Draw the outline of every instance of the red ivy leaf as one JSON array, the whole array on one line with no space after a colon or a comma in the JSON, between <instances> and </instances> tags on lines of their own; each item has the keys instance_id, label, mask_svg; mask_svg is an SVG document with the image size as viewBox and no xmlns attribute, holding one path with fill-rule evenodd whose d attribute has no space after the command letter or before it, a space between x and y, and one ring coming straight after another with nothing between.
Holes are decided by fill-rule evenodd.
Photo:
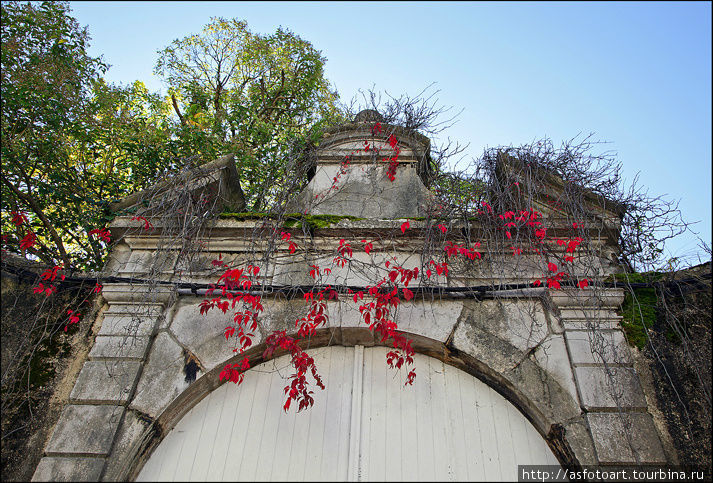
<instances>
[{"instance_id":1,"label":"red ivy leaf","mask_svg":"<svg viewBox=\"0 0 713 483\"><path fill-rule=\"evenodd\" d=\"M404 297L407 301L413 298L414 295L412 291L407 288L404 288L403 291L403 295Z\"/></svg>"},{"instance_id":2,"label":"red ivy leaf","mask_svg":"<svg viewBox=\"0 0 713 483\"><path fill-rule=\"evenodd\" d=\"M31 231L29 231L25 237L21 240L20 244L20 248L23 249L27 249L34 246L35 245L36 237L35 233Z\"/></svg>"},{"instance_id":3,"label":"red ivy leaf","mask_svg":"<svg viewBox=\"0 0 713 483\"><path fill-rule=\"evenodd\" d=\"M391 134L388 139L387 141L392 148L395 148L398 142L397 138L392 134Z\"/></svg>"},{"instance_id":4,"label":"red ivy leaf","mask_svg":"<svg viewBox=\"0 0 713 483\"><path fill-rule=\"evenodd\" d=\"M405 231L410 228L410 223L408 220L402 224L400 228L403 234L404 233L405 235Z\"/></svg>"},{"instance_id":5,"label":"red ivy leaf","mask_svg":"<svg viewBox=\"0 0 713 483\"><path fill-rule=\"evenodd\" d=\"M19 212L11 211L12 219L12 223L18 226L22 225L24 223L29 223L27 218L24 212Z\"/></svg>"}]
</instances>

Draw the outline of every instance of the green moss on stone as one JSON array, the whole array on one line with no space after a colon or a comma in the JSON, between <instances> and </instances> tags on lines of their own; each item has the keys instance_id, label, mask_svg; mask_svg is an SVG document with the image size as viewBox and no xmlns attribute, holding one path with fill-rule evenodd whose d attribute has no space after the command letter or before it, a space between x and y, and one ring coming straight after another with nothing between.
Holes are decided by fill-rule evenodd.
<instances>
[{"instance_id":1,"label":"green moss on stone","mask_svg":"<svg viewBox=\"0 0 713 483\"><path fill-rule=\"evenodd\" d=\"M352 220L360 220L364 218L346 215L331 215L327 214L321 215L308 215L300 213L290 213L283 216L285 228L293 228L300 227L304 225L313 230L323 228L327 228L345 219ZM278 219L277 215L266 213L254 213L250 212L242 213L226 213L219 214L220 219L232 219L242 221L246 220L265 219Z\"/></svg>"},{"instance_id":2,"label":"green moss on stone","mask_svg":"<svg viewBox=\"0 0 713 483\"><path fill-rule=\"evenodd\" d=\"M654 288L645 287L647 288L635 288L624 296L625 298L621 308L622 319L621 324L624 331L630 344L640 349L644 348L647 342L647 335L646 331L652 327L656 320L657 310L656 312L657 302L656 292Z\"/></svg>"}]
</instances>

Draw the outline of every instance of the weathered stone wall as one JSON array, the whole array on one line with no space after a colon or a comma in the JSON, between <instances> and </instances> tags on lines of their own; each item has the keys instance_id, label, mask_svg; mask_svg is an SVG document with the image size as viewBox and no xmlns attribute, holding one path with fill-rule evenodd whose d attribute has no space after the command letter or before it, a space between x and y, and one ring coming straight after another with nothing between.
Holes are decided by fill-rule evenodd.
<instances>
[{"instance_id":1,"label":"weathered stone wall","mask_svg":"<svg viewBox=\"0 0 713 483\"><path fill-rule=\"evenodd\" d=\"M448 362L489 383L517 406L552 445L564 465L670 462L660 442L622 334L615 311L624 296L618 288L594 294L588 290L550 292L546 289L529 289L504 298L479 300L441 294L436 300L426 292L401 305L395 316L401 330L414 340L416 350ZM95 341L57 424L35 475L36 480L61 478L118 480L134 476L157 443L190 408L219 384L217 374L232 355L223 335L227 316L218 311L200 315L198 305L203 296L192 294L190 289L122 284L104 284L103 296L109 305L102 314ZM373 345L373 335L363 327L355 304L347 299L328 303L329 325L311 344ZM260 332L250 353L253 361L259 361L265 336L274 329L290 330L304 305L299 293L290 298L279 294L265 299ZM224 240L240 238L239 232L252 222L219 221L215 242L208 246L224 253ZM313 243L330 252L348 220L317 231ZM134 276L140 276L139 266L133 263L135 250L127 245L113 265L117 273L124 273L126 264L132 264ZM266 271L278 281L287 273L303 271L304 261ZM356 285L364 282L356 275L332 282ZM193 383L186 371L191 360L198 367ZM396 230L400 221L380 221L371 230L389 224ZM150 241L144 240L133 247L151 250Z\"/></svg>"},{"instance_id":2,"label":"weathered stone wall","mask_svg":"<svg viewBox=\"0 0 713 483\"><path fill-rule=\"evenodd\" d=\"M33 479L121 480L134 478L151 452L187 411L219 385L218 375L225 363L238 361L222 335L229 316L216 311L201 316L198 304L203 298L206 284L216 281L209 262L222 256L224 263L236 265L261 259L260 281L265 309L249 355L253 366L260 362L266 336L279 328L291 333L304 305L298 285L312 285L306 266L329 264L344 236L374 240L372 256L356 251L349 262L360 270L334 270L319 282L342 288L341 298L328 304L329 323L310 340L310 347L329 345L373 345L378 343L362 322L357 305L351 301L343 287L363 287L387 275L386 259L407 267L424 267L426 260L424 235L428 221L412 219L425 213L430 195L422 181L427 171L428 142L411 133L401 132L400 185L384 180L383 165L369 172L372 155L352 153L370 138L372 123L356 123L332 133L319 150L314 178L291 205L300 213L361 216L366 220L341 219L320 227L303 227L299 243L310 248L291 257L286 246L274 247L268 237L255 236L262 222L233 219L216 220L205 237L203 254L188 267L161 244L159 219L153 220L154 231L122 237L132 222L128 217L119 217L111 224L113 238L122 240L115 248L105 274L128 278L126 282L105 283L102 294L107 303L93 346L45 450ZM587 465L655 464L676 461L662 443L630 354L615 314L624 297L620 289L563 287L562 291L530 286L538 265L526 257L515 266L511 252L490 250L488 265L453 263L452 272L411 283L416 297L400 304L394 316L400 330L413 341L415 350L460 368L488 383L517 407L548 442L562 464L571 467ZM606 229L592 227L586 264L599 281L616 269L610 232L617 229L617 217L604 214ZM354 154L342 185L332 190L339 159ZM478 233L477 223L450 226L454 233ZM403 233L400 225L410 216L410 231ZM459 290L475 286L490 287L490 291Z\"/></svg>"}]
</instances>

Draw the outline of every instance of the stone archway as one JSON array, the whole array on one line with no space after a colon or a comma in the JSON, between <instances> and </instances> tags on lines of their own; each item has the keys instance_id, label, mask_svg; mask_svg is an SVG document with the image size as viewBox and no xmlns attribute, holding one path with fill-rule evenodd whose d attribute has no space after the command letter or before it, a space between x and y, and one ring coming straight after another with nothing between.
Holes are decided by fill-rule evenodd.
<instances>
[{"instance_id":1,"label":"stone archway","mask_svg":"<svg viewBox=\"0 0 713 483\"><path fill-rule=\"evenodd\" d=\"M417 379L413 387L403 387L403 375L388 369L385 363L386 347L332 346L312 350L327 385L325 393L317 392L315 406L302 414L281 411L284 398L282 388L291 369L286 355L252 368L242 386L224 385L212 392L189 411L158 445L139 473L137 481L213 480L366 480L516 480L518 464L558 464L545 440L518 410L490 387L467 373L432 357L416 354Z\"/></svg>"},{"instance_id":2,"label":"stone archway","mask_svg":"<svg viewBox=\"0 0 713 483\"><path fill-rule=\"evenodd\" d=\"M419 281L393 317L416 351L476 376L517 407L552 448L562 466L653 464L670 461L664 452L618 322L615 311L624 298L621 289L604 286L556 290L532 285L532 270L525 264L517 270L507 262L498 268L499 275L474 267L444 274L441 282ZM154 270L151 260L164 249L160 237L149 233L128 234L136 223L130 216L119 216L111 225L112 235L120 240L105 271L116 279L103 285L102 295L108 305L97 321L96 339L33 478L37 480L53 479L118 481L135 478L151 452L187 413L220 386L218 376L226 357L224 314L201 314L199 303L213 280L204 270L184 280L178 277L179 263L168 266L163 280L150 280ZM252 236L261 223L229 213L211 222L211 229L205 240L204 264L225 254L237 265L274 255L262 268L261 288L265 309L249 355L253 364L258 363L265 338L274 330L294 331L295 316L304 306L298 294L315 284L304 264L328 264L347 235L378 240L374 253L355 251L351 261L366 267L364 271L333 272L319 280L322 285L339 288L344 295L367 289L378 277L377 266L388 257L424 271L430 262L421 256L426 234L433 230L433 221L424 217L431 194L426 187L429 140L391 125L400 138L399 177L389 181L385 164L373 163L372 151L351 158L350 151L375 140L371 124L359 122L332 130L316 152L316 172L303 192L294 199L295 212L324 216L337 221L303 227L305 242L316 248L307 257L287 257L287 246L273 252L273 241ZM341 296L327 304L328 322L310 342L312 347L333 345L346 347L379 345L362 320L356 300ZM610 244L618 229L616 213L601 209L602 224L588 228L598 281L613 273L616 248ZM224 199L238 189L231 157L212 163L205 179L227 190ZM341 171L344 154L352 159L342 185L332 194L332 181ZM477 233L478 224L465 219L452 228L457 239L458 230ZM498 260L513 257L499 249L491 254ZM158 234L165 227L158 218L151 223ZM394 149L382 138L379 149ZM552 212L553 230L560 219ZM501 168L508 169L508 159L501 159ZM593 350L595 339L606 343ZM200 191L203 181L190 188Z\"/></svg>"}]
</instances>

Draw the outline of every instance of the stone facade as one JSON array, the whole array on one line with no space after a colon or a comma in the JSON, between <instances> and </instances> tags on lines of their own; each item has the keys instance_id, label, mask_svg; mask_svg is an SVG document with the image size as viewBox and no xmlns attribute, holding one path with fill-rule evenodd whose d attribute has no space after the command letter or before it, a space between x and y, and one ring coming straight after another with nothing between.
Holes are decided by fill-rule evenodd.
<instances>
[{"instance_id":1,"label":"stone facade","mask_svg":"<svg viewBox=\"0 0 713 483\"><path fill-rule=\"evenodd\" d=\"M578 289L516 288L492 298L455 290L439 293L424 285L415 284L416 297L400 306L396 316L401 332L413 339L415 350L467 371L495 388L531 421L564 466L674 463L676 457L665 449L658 429L648 411L648 396L644 394L615 313L624 298L621 289ZM108 306L96 322L99 327L93 346L37 469L33 480L122 480L135 478L152 451L185 413L220 384L218 375L225 364L237 360L225 344L225 315L219 312L198 313L204 284L216 281L207 271L182 284L171 284L172 273L162 275L164 283L141 283L141 274L149 271L151 255L159 248L158 236L125 236L107 267L107 275L134 277L134 282L105 283L102 295ZM387 253L409 266L422 266L418 250L427 220L411 219L409 231L401 235L403 219L423 217L431 195L426 187L428 139L399 130L400 153L398 183L385 180L385 164L374 164L369 155L353 155L338 188L331 190L345 155L363 148L366 141L386 152L392 147L373 139L370 120L352 123L330 133L317 152L314 176L303 193L291 205L296 212L356 216L364 219L343 219L310 232L311 258L269 265L261 284L278 288L264 298L265 311L252 349L248 350L253 366L261 360L265 337L275 329L294 331L293 322L305 303L284 287L305 283L304 266L331 257L346 232L375 239L374 252ZM310 346L380 344L361 321L356 303L346 297L328 304L329 326L318 331ZM220 218L213 226L206 242L205 263L225 253L228 260L243 260L247 252L256 253L248 234L261 222ZM463 277L442 277L439 286L452 288L487 284L496 278L490 273L472 273ZM363 274L334 272L323 281L334 286L364 286L368 281ZM119 217L111 227L116 238L131 225L129 217ZM608 238L592 238L602 254L615 251ZM601 256L599 279L616 269L609 258ZM529 273L511 273L507 279L514 283L530 280ZM238 200L243 194L225 195Z\"/></svg>"}]
</instances>

